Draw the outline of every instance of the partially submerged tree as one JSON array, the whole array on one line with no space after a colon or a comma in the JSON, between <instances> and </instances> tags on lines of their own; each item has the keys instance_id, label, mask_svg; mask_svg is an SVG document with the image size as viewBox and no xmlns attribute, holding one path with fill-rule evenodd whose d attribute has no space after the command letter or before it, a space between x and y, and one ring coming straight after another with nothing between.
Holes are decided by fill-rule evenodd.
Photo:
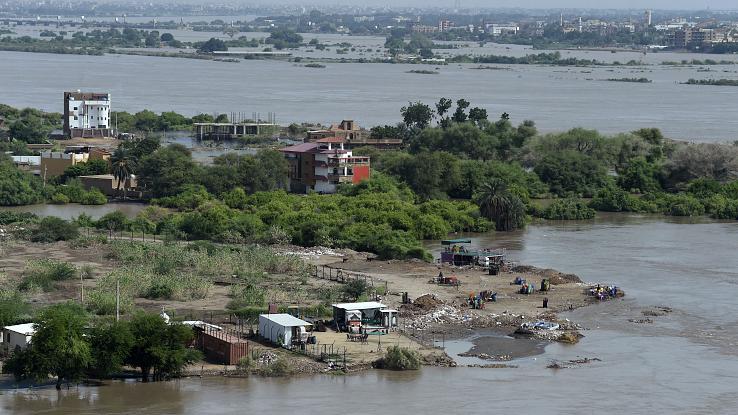
<instances>
[{"instance_id":1,"label":"partially submerged tree","mask_svg":"<svg viewBox=\"0 0 738 415\"><path fill-rule=\"evenodd\" d=\"M5 368L6 372L12 373L18 380L25 379L33 379L37 381L44 381L49 375L57 377L55 389L59 390L64 381L73 382L81 380L92 361L91 348L84 335L88 319L86 312L80 305L73 303L65 303L52 306L42 311L35 326L36 331L30 344L25 350L17 350L8 361Z\"/></svg>"},{"instance_id":2,"label":"partially submerged tree","mask_svg":"<svg viewBox=\"0 0 738 415\"><path fill-rule=\"evenodd\" d=\"M498 179L493 179L488 182L483 184L475 197L481 213L486 217L495 222L496 229L499 231L508 231L523 227L525 224L525 206L519 197L511 192L508 188L505 183Z\"/></svg>"}]
</instances>

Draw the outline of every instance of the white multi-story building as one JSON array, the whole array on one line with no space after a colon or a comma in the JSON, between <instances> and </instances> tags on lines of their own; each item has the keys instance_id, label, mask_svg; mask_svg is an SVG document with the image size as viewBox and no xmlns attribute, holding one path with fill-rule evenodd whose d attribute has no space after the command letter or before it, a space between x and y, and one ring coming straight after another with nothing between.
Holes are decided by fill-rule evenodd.
<instances>
[{"instance_id":1,"label":"white multi-story building","mask_svg":"<svg viewBox=\"0 0 738 415\"><path fill-rule=\"evenodd\" d=\"M489 34L495 36L499 36L505 34L510 34L515 35L520 30L518 24L498 24L492 23L490 24L486 24L486 28Z\"/></svg>"},{"instance_id":2,"label":"white multi-story building","mask_svg":"<svg viewBox=\"0 0 738 415\"><path fill-rule=\"evenodd\" d=\"M67 137L103 137L112 135L111 118L111 101L109 93L90 93L77 91L77 92L64 92L64 132Z\"/></svg>"}]
</instances>

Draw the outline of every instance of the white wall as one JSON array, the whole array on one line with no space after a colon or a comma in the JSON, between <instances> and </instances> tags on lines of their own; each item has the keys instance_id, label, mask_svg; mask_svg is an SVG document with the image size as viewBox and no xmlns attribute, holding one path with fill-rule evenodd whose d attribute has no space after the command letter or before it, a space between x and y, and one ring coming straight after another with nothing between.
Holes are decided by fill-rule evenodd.
<instances>
[{"instance_id":1,"label":"white wall","mask_svg":"<svg viewBox=\"0 0 738 415\"><path fill-rule=\"evenodd\" d=\"M259 334L264 338L278 345L280 337L282 340L284 345L289 345L291 341L291 328L284 327L260 315L259 320Z\"/></svg>"}]
</instances>

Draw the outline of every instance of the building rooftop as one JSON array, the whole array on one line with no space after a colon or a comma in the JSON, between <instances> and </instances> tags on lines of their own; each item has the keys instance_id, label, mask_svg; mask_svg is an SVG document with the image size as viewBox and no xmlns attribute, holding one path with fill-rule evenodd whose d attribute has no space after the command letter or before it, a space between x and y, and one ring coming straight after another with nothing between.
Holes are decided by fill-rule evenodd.
<instances>
[{"instance_id":1,"label":"building rooftop","mask_svg":"<svg viewBox=\"0 0 738 415\"><path fill-rule=\"evenodd\" d=\"M336 308L347 310L364 310L368 309L385 308L388 306L378 302L359 302L357 303L345 303L333 304L332 306Z\"/></svg>"},{"instance_id":2,"label":"building rooftop","mask_svg":"<svg viewBox=\"0 0 738 415\"><path fill-rule=\"evenodd\" d=\"M301 153L316 152L319 150L317 144L313 143L305 143L283 148L279 150L283 152L294 153Z\"/></svg>"},{"instance_id":3,"label":"building rooftop","mask_svg":"<svg viewBox=\"0 0 738 415\"><path fill-rule=\"evenodd\" d=\"M304 326L312 324L295 317L289 314L283 314L261 314L260 316L277 324L284 327Z\"/></svg>"},{"instance_id":4,"label":"building rooftop","mask_svg":"<svg viewBox=\"0 0 738 415\"><path fill-rule=\"evenodd\" d=\"M84 178L105 179L110 180L114 180L114 176L111 174L102 174L98 175L82 175L77 177Z\"/></svg>"},{"instance_id":5,"label":"building rooftop","mask_svg":"<svg viewBox=\"0 0 738 415\"><path fill-rule=\"evenodd\" d=\"M320 139L316 140L317 143L344 143L347 141L343 138L339 137L327 137Z\"/></svg>"},{"instance_id":6,"label":"building rooftop","mask_svg":"<svg viewBox=\"0 0 738 415\"><path fill-rule=\"evenodd\" d=\"M34 323L24 323L26 324L21 324L10 326L5 326L4 329L10 331L18 333L26 336L33 335L35 332Z\"/></svg>"}]
</instances>

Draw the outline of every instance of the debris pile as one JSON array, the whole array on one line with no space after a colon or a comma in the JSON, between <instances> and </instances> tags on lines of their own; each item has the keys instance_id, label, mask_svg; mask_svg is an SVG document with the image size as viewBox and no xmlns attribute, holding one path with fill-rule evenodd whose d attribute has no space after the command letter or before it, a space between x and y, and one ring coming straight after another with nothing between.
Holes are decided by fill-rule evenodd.
<instances>
[{"instance_id":1,"label":"debris pile","mask_svg":"<svg viewBox=\"0 0 738 415\"><path fill-rule=\"evenodd\" d=\"M423 310L427 311L432 310L442 305L443 301L441 300L433 294L426 294L416 298L413 302L413 304Z\"/></svg>"},{"instance_id":2,"label":"debris pile","mask_svg":"<svg viewBox=\"0 0 738 415\"><path fill-rule=\"evenodd\" d=\"M588 364L594 362L599 362L602 360L598 358L580 358L582 359L577 359L566 361L559 361L553 360L546 368L555 369L562 369L575 367L584 364Z\"/></svg>"},{"instance_id":3,"label":"debris pile","mask_svg":"<svg viewBox=\"0 0 738 415\"><path fill-rule=\"evenodd\" d=\"M276 361L278 356L274 353L268 351L264 351L257 359L258 363L267 365L272 363Z\"/></svg>"},{"instance_id":4,"label":"debris pile","mask_svg":"<svg viewBox=\"0 0 738 415\"><path fill-rule=\"evenodd\" d=\"M558 285L572 283L582 283L581 279L576 274L568 274L557 271L553 269L543 269L527 265L519 265L512 268L512 272L523 273L530 273L538 275L549 280L551 285Z\"/></svg>"}]
</instances>

